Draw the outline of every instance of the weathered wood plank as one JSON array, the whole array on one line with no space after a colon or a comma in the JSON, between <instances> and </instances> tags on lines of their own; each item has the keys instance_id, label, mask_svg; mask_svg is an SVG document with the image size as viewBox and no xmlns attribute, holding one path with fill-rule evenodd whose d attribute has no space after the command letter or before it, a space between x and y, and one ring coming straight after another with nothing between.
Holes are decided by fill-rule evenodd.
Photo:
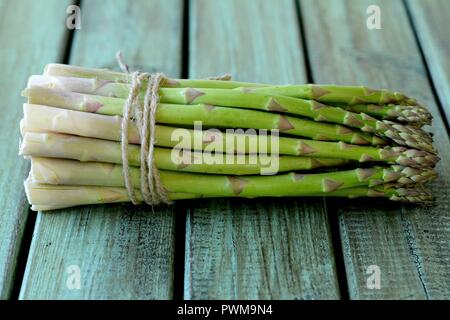
<instances>
[{"instance_id":1,"label":"weathered wood plank","mask_svg":"<svg viewBox=\"0 0 450 320\"><path fill-rule=\"evenodd\" d=\"M66 8L71 1L47 1L44 5L35 1L14 1L1 0L0 5L0 60L2 67L0 78L1 95L0 106L0 208L0 299L6 299L10 297L12 287L14 279L18 254L28 213L28 207L23 190L23 181L26 176L28 168L28 163L17 156L17 142L20 136L18 124L21 117L23 100L20 96L21 90L25 87L29 73L40 73L47 61L60 61L62 58L67 30L65 26Z\"/></svg>"},{"instance_id":2,"label":"weathered wood plank","mask_svg":"<svg viewBox=\"0 0 450 320\"><path fill-rule=\"evenodd\" d=\"M318 83L359 84L397 89L416 97L428 105L435 118L433 130L436 144L441 153L442 160L437 168L441 177L431 186L437 198L436 206L428 208L395 205L378 201L338 202L342 244L351 299L385 298L400 299L444 299L450 297L450 261L449 256L450 231L449 190L450 172L450 144L444 125L436 105L405 9L401 1L376 0L364 1L318 1L302 0L301 5L307 39L308 49L314 81ZM382 30L368 30L366 26L366 8L373 4L381 7ZM381 271L381 289L368 290L366 283L368 276L366 272L369 265L378 265Z\"/></svg>"},{"instance_id":3,"label":"weathered wood plank","mask_svg":"<svg viewBox=\"0 0 450 320\"><path fill-rule=\"evenodd\" d=\"M149 207L143 208L121 205L89 206L50 213L39 213L20 298L27 299L168 299L173 297L174 255L174 208L155 209L154 214ZM139 67L145 70L161 70L172 76L180 76L180 71L182 6L180 0L158 1L84 1L82 9L82 29L76 33L71 62L73 64L101 67L116 67L115 54L117 50L122 50L131 68ZM79 267L81 284L80 289L69 289L66 282L72 280Z\"/></svg>"},{"instance_id":4,"label":"weathered wood plank","mask_svg":"<svg viewBox=\"0 0 450 320\"><path fill-rule=\"evenodd\" d=\"M450 34L447 27L450 14L450 2L443 0L427 1L407 0L407 4L412 16L413 23L422 47L431 75L433 82L447 118L450 122Z\"/></svg>"},{"instance_id":5,"label":"weathered wood plank","mask_svg":"<svg viewBox=\"0 0 450 320\"><path fill-rule=\"evenodd\" d=\"M185 289L184 297L188 299L337 299L339 295L328 220L322 200L236 200L207 201L195 203L188 211L186 246ZM281 83L305 81L304 62L294 1L236 1L192 1L190 16L190 77L204 77L230 72L239 80Z\"/></svg>"}]
</instances>

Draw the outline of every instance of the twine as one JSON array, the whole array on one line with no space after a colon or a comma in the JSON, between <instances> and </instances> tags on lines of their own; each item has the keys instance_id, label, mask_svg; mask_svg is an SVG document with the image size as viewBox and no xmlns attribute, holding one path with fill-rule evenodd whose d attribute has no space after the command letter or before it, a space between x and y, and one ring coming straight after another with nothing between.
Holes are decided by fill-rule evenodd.
<instances>
[{"instance_id":1,"label":"twine","mask_svg":"<svg viewBox=\"0 0 450 320\"><path fill-rule=\"evenodd\" d=\"M131 120L135 123L140 135L141 144L140 161L140 189L144 202L152 206L162 204L160 203L172 204L165 189L162 184L158 170L155 165L154 158L154 143L156 110L159 103L159 88L169 79L162 73L150 74L137 71L130 73L128 65L123 62L123 57L119 51L117 58L120 68L131 76L130 91L124 105L122 122L121 127L121 148L123 167L123 174L127 191L131 201L135 205L139 204L131 181L130 170L128 155L128 130ZM141 89L144 83L146 83L146 89L143 104L140 101L140 95Z\"/></svg>"},{"instance_id":2,"label":"twine","mask_svg":"<svg viewBox=\"0 0 450 320\"><path fill-rule=\"evenodd\" d=\"M124 61L121 52L118 52L116 56L119 66L123 72L129 74L131 78L130 85L130 90L124 106L121 127L121 153L123 165L122 167L126 190L132 203L136 205L140 204L137 198L131 178L130 173L130 168L128 156L128 131L130 122L134 122L139 132L141 142L140 163L140 190L145 203L152 206L158 205L162 203L171 204L169 197L161 181L159 172L154 161L154 152L156 117L156 111L159 104L159 90L169 79L162 73L158 73L152 74L138 71L130 72L129 67ZM226 74L222 76L207 78L213 80L230 80L232 75ZM141 104L140 97L141 90L144 83L146 83L146 89L143 104Z\"/></svg>"}]
</instances>

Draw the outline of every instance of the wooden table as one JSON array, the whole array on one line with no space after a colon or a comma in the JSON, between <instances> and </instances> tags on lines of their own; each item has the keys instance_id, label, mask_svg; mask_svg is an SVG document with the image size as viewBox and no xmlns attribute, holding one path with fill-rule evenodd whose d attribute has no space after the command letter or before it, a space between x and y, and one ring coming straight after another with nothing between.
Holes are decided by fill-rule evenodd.
<instances>
[{"instance_id":1,"label":"wooden table","mask_svg":"<svg viewBox=\"0 0 450 320\"><path fill-rule=\"evenodd\" d=\"M448 133L450 116L450 38L447 25L450 14L450 1L444 0L300 0L233 0L227 1L189 0L81 1L81 29L74 32L67 29L65 22L71 0L0 0L0 93L0 298L23 299L443 299L450 299L450 146ZM438 167L440 178L431 186L437 198L436 206L428 208L380 204L374 200L353 201L314 199L302 200L224 200L180 202L170 208L137 211L129 205L86 206L51 213L31 212L24 196L22 184L28 169L28 162L17 157L18 124L24 99L19 96L29 75L41 73L46 62L62 62L87 66L116 68L115 52L122 51L132 67L150 71L160 70L173 77L198 78L230 72L237 80L279 83L318 83L359 84L396 89L417 97L429 107L434 117L434 138L443 158ZM373 3L381 8L381 30L368 30L366 8ZM380 289L372 286L379 270ZM78 274L80 283L73 281Z\"/></svg>"}]
</instances>

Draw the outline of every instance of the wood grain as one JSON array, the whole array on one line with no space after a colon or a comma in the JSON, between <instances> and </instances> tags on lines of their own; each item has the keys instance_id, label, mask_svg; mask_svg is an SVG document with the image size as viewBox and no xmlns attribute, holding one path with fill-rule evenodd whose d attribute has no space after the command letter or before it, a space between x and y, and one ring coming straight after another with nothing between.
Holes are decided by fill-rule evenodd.
<instances>
[{"instance_id":1,"label":"wood grain","mask_svg":"<svg viewBox=\"0 0 450 320\"><path fill-rule=\"evenodd\" d=\"M450 14L450 2L445 0L426 1L408 0L407 4L412 16L412 20L428 65L434 85L448 121L450 121L450 34L447 27Z\"/></svg>"},{"instance_id":2,"label":"wood grain","mask_svg":"<svg viewBox=\"0 0 450 320\"><path fill-rule=\"evenodd\" d=\"M373 201L362 201L358 202L340 201L335 203L338 208L343 250L351 299L445 299L450 297L450 260L450 212L449 208L450 154L449 139L435 102L421 57L402 1L375 0L361 1L318 1L302 0L301 7L304 21L308 49L314 81L318 83L357 84L395 89L416 97L428 105L435 118L433 127L435 146L439 148L442 160L437 169L441 177L431 186L437 198L436 206L427 208L395 205L387 202ZM366 8L373 3L381 8L382 30L368 30L366 26ZM367 289L367 268L371 265L379 265L381 272L381 289Z\"/></svg>"},{"instance_id":3,"label":"wood grain","mask_svg":"<svg viewBox=\"0 0 450 320\"><path fill-rule=\"evenodd\" d=\"M197 202L189 208L187 222L185 280L184 299L338 299L339 294L329 227L324 205L321 199L299 201L284 199L280 200L219 200ZM235 1L193 1L190 13L190 37L189 76L195 78L211 76L231 72L237 80L282 83L305 81L304 61L294 1Z\"/></svg>"},{"instance_id":4,"label":"wood grain","mask_svg":"<svg viewBox=\"0 0 450 320\"><path fill-rule=\"evenodd\" d=\"M125 205L106 205L104 206L89 206L49 213L39 213L20 297L22 299L170 299L173 295L174 259L174 208L161 208L154 211L147 207L142 208ZM180 75L181 35L181 14L182 8L180 0L158 1L84 1L82 8L82 29L76 33L70 62L73 64L98 67L116 67L115 52L121 49L131 68L149 70L160 70L174 77ZM70 289L66 283L72 279L71 265L79 267L81 284L80 289Z\"/></svg>"},{"instance_id":5,"label":"wood grain","mask_svg":"<svg viewBox=\"0 0 450 320\"><path fill-rule=\"evenodd\" d=\"M2 0L0 4L0 62L2 66L0 77L1 96L0 103L0 208L0 299L9 298L15 277L16 264L21 244L25 224L28 216L29 208L23 190L23 182L26 176L28 168L28 163L17 156L18 151L19 131L19 121L22 116L22 104L25 100L20 97L20 92L26 85L28 74L42 72L44 66L47 61L60 61L63 54L67 32L65 25L66 11L69 1L47 1L47 7L35 1L11 1Z\"/></svg>"}]
</instances>

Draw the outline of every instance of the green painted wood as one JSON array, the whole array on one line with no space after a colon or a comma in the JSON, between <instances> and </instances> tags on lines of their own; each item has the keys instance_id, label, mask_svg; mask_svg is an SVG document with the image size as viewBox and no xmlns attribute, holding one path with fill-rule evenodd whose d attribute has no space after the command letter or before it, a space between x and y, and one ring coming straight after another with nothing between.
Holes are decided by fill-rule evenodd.
<instances>
[{"instance_id":1,"label":"green painted wood","mask_svg":"<svg viewBox=\"0 0 450 320\"><path fill-rule=\"evenodd\" d=\"M22 110L21 106L24 101L20 96L20 92L25 86L29 74L42 72L44 66L47 61L61 61L67 33L65 25L66 9L70 1L47 1L45 6L35 1L24 1L0 0L0 62L2 66L0 77L1 96L0 105L0 208L0 299L6 299L10 297L12 287L15 277L16 265L29 208L23 190L23 181L26 176L28 168L28 163L17 156L20 133L18 124L21 117Z\"/></svg>"},{"instance_id":2,"label":"green painted wood","mask_svg":"<svg viewBox=\"0 0 450 320\"><path fill-rule=\"evenodd\" d=\"M338 299L339 294L328 220L323 201L319 199L299 200L236 200L204 201L193 203L188 210L187 221L185 277L184 298L189 299ZM256 81L278 83L296 82L301 83L305 81L304 59L294 1L238 1L207 1L191 1L190 22L190 48L189 65L190 77L204 77L231 72L236 79L244 81Z\"/></svg>"},{"instance_id":3,"label":"green painted wood","mask_svg":"<svg viewBox=\"0 0 450 320\"><path fill-rule=\"evenodd\" d=\"M424 1L410 0L406 2L411 13L413 22L433 80L433 83L440 98L446 117L450 122L450 37L447 26L450 15L450 2L445 0Z\"/></svg>"},{"instance_id":4,"label":"green painted wood","mask_svg":"<svg viewBox=\"0 0 450 320\"><path fill-rule=\"evenodd\" d=\"M126 205L106 205L81 207L50 213L39 213L20 297L22 299L170 299L173 295L174 260L174 207L155 209L154 214L149 207L140 208ZM158 1L91 1L84 2L82 8L82 29L76 33L71 60L72 64L101 67L115 67L115 52L121 49L132 68L139 67L145 70L160 70L174 77L180 75L182 5L180 0ZM76 289L75 275L80 274L80 289Z\"/></svg>"},{"instance_id":5,"label":"green painted wood","mask_svg":"<svg viewBox=\"0 0 450 320\"><path fill-rule=\"evenodd\" d=\"M441 176L431 187L437 198L436 206L430 208L397 205L387 202L365 200L357 202L337 201L344 258L351 299L448 299L450 295L450 245L450 212L449 208L450 188L450 144L444 125L437 108L417 45L402 2L385 0L319 1L302 0L301 7L305 26L308 49L314 81L318 83L359 84L397 89L416 97L428 105L435 118L433 130L436 144L440 151L442 160L437 169ZM366 8L371 4L380 5L382 17L382 30L368 30L366 26ZM379 265L381 273L381 289L367 289L367 270L369 265Z\"/></svg>"}]
</instances>

